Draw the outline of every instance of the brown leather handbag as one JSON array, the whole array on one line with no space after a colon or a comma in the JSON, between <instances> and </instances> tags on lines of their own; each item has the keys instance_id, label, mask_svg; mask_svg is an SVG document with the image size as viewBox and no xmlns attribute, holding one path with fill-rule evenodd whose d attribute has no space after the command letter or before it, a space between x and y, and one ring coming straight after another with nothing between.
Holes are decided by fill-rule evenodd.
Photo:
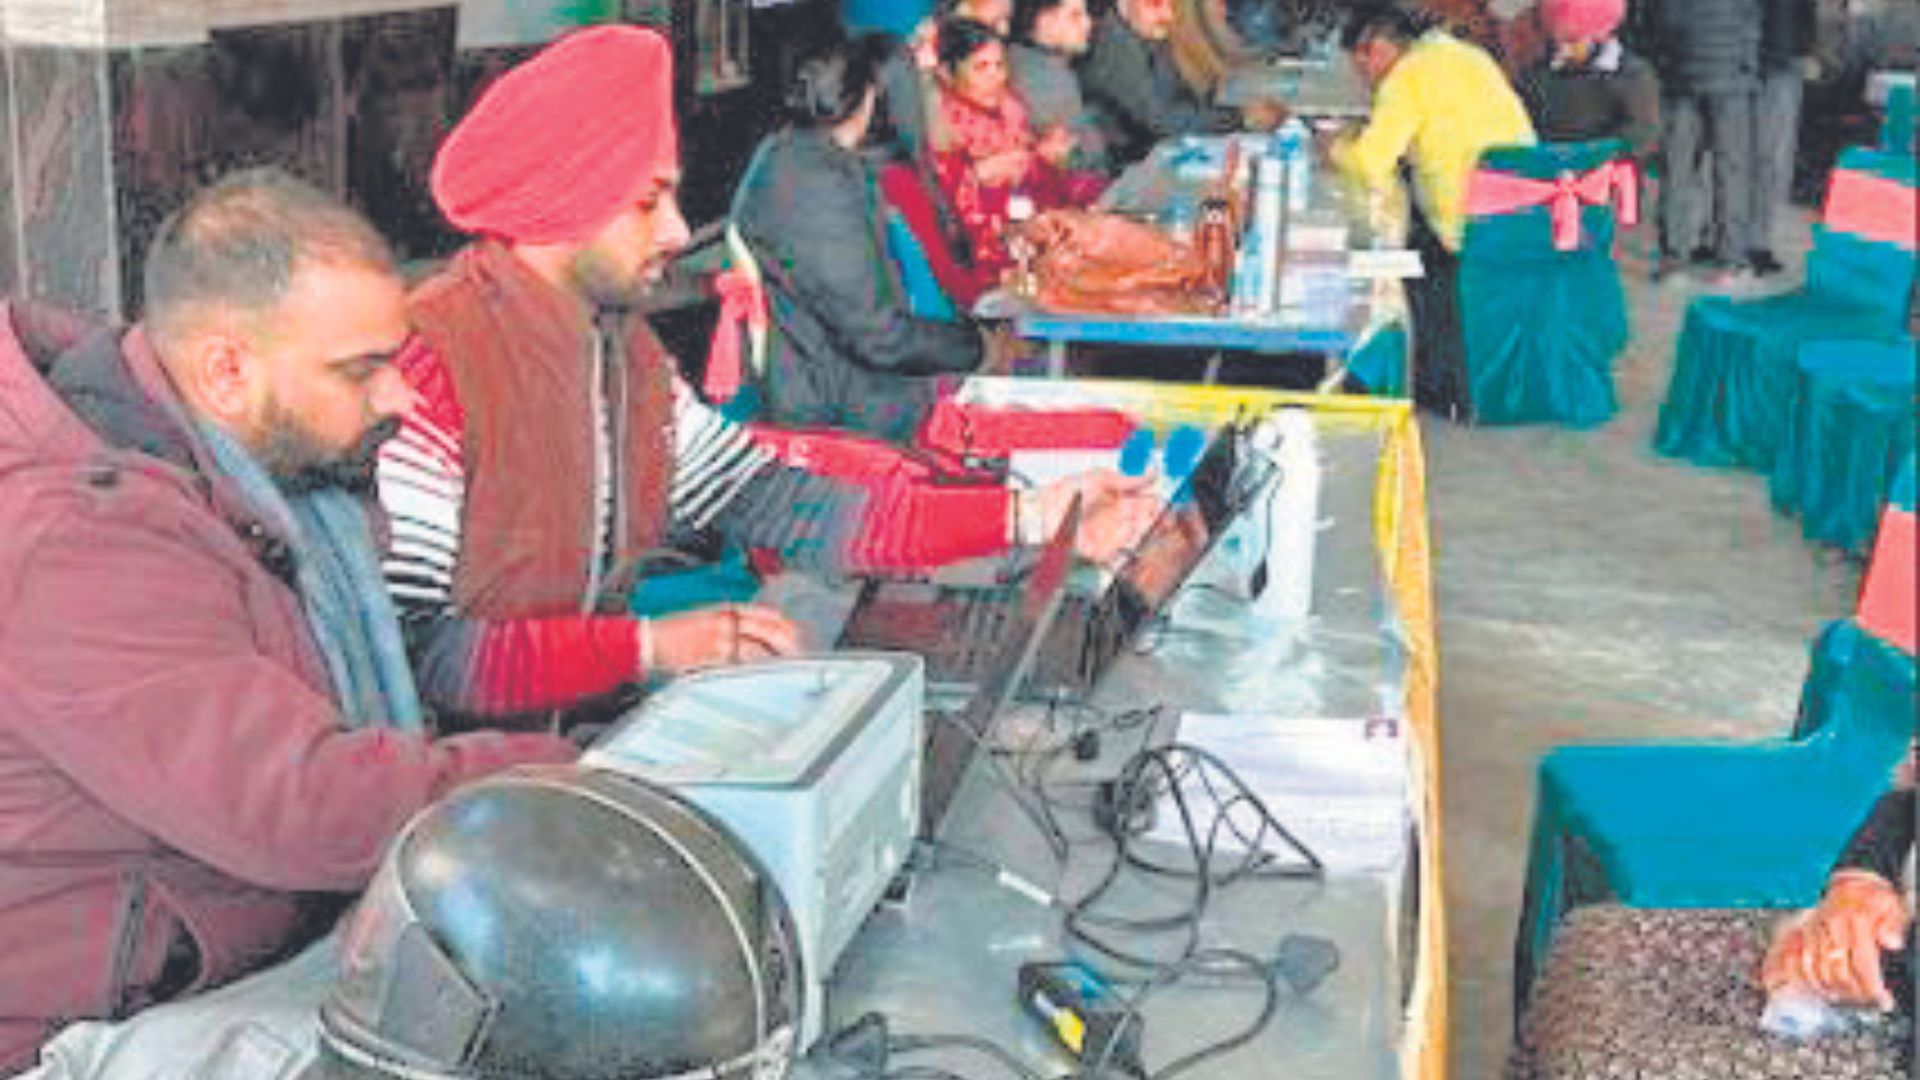
<instances>
[{"instance_id":1,"label":"brown leather handbag","mask_svg":"<svg viewBox=\"0 0 1920 1080\"><path fill-rule=\"evenodd\" d=\"M1036 251L1037 305L1044 310L1067 313L1162 315L1218 313L1224 300L1217 276L1194 245L1176 241L1155 227L1120 216L1086 210L1055 210L1042 214L1027 225Z\"/></svg>"}]
</instances>

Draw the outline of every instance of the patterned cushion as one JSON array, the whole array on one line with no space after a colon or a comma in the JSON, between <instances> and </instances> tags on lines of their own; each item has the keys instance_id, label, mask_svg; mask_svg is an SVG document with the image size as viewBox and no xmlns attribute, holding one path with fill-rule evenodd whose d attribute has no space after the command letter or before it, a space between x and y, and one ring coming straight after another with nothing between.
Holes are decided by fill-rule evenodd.
<instances>
[{"instance_id":1,"label":"patterned cushion","mask_svg":"<svg viewBox=\"0 0 1920 1080\"><path fill-rule=\"evenodd\" d=\"M1883 1017L1862 1031L1800 1043L1766 1034L1757 1025L1766 1000L1757 975L1777 912L1646 909L1597 904L1574 911L1561 927L1541 978L1536 983L1508 1070L1508 1080L1902 1080L1910 1075L1900 1053L1910 1038L1911 1017Z\"/></svg>"}]
</instances>

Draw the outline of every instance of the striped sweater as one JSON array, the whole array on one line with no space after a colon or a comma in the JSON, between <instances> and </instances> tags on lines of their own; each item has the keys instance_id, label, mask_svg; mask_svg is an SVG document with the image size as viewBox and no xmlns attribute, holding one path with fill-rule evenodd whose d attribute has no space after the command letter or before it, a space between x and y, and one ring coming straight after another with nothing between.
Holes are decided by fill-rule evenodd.
<instances>
[{"instance_id":1,"label":"striped sweater","mask_svg":"<svg viewBox=\"0 0 1920 1080\"><path fill-rule=\"evenodd\" d=\"M464 415L449 370L431 349L408 350L398 362L418 400L396 437L381 448L378 494L391 520L391 541L384 572L405 626L422 696L435 711L484 720L567 708L643 679L640 619L559 610L541 617L492 620L471 617L458 609L451 590L461 550L467 469L463 448ZM687 537L712 532L743 547L777 553L784 565L830 575L919 569L1004 550L1008 538L1009 495L999 488L946 488L898 480L851 483L785 466L744 427L725 419L675 378L672 441L674 457L667 536ZM555 477L554 482L594 482L589 478ZM604 506L612 494L597 492Z\"/></svg>"}]
</instances>

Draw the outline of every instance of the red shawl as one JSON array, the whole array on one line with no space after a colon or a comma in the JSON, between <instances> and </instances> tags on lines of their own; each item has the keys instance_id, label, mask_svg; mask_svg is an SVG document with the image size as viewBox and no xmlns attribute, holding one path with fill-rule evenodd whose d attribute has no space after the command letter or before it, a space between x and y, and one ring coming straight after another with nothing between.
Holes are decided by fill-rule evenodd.
<instances>
[{"instance_id":1,"label":"red shawl","mask_svg":"<svg viewBox=\"0 0 1920 1080\"><path fill-rule=\"evenodd\" d=\"M997 109L986 109L942 86L937 97L947 141L934 155L935 174L969 241L976 275L983 281L992 281L1012 262L1005 243L1008 201L1018 188L1028 195L1037 210L1087 205L1099 192L1105 181L1094 175L1064 171L1034 153L1036 139L1025 105L1012 90L1005 92ZM1010 151L1026 151L1030 156L1025 177L1014 183L988 184L979 177L977 163Z\"/></svg>"}]
</instances>

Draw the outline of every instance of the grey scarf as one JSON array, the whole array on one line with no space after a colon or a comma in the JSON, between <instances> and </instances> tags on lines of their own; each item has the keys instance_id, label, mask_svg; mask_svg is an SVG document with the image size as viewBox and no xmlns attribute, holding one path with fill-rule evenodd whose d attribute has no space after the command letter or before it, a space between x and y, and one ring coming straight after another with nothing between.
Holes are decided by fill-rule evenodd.
<instances>
[{"instance_id":1,"label":"grey scarf","mask_svg":"<svg viewBox=\"0 0 1920 1080\"><path fill-rule=\"evenodd\" d=\"M286 494L251 454L223 432L203 423L199 428L217 468L289 543L294 557L295 583L314 639L325 660L340 711L348 728L387 727L410 732L424 731L424 716L394 608L387 591L367 510L360 500L342 489L328 488L295 495Z\"/></svg>"}]
</instances>

